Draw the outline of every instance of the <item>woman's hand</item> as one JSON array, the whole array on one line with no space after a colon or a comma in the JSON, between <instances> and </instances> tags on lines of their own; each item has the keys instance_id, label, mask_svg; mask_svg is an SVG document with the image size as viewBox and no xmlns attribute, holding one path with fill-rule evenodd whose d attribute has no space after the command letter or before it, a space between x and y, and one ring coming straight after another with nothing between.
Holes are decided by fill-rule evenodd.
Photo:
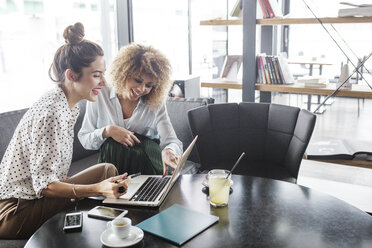
<instances>
[{"instance_id":1,"label":"woman's hand","mask_svg":"<svg viewBox=\"0 0 372 248\"><path fill-rule=\"evenodd\" d=\"M177 166L177 164L179 160L179 156L174 153L172 149L167 148L162 151L163 170L163 177L167 175L168 171L168 167L172 167L174 170Z\"/></svg>"},{"instance_id":2,"label":"woman's hand","mask_svg":"<svg viewBox=\"0 0 372 248\"><path fill-rule=\"evenodd\" d=\"M105 180L99 183L99 191L102 195L107 197L110 198L118 198L126 193L129 185L130 183L130 178L124 179L126 180L121 181L118 180L120 180L127 177L127 173L124 173L123 175L112 177ZM120 186L124 188L124 191L119 191ZM119 181L120 182L116 183L115 182L117 181Z\"/></svg>"},{"instance_id":3,"label":"woman's hand","mask_svg":"<svg viewBox=\"0 0 372 248\"><path fill-rule=\"evenodd\" d=\"M134 144L134 142L139 143L141 143L139 139L133 134L135 133L124 128L117 126L111 126L113 125L106 127L103 133L103 136L104 138L111 137L116 141L126 146L133 146Z\"/></svg>"}]
</instances>

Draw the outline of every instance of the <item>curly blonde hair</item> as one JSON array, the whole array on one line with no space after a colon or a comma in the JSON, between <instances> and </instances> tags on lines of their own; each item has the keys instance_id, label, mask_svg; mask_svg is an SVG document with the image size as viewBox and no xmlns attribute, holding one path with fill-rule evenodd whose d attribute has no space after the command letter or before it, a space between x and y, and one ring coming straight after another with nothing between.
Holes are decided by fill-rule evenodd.
<instances>
[{"instance_id":1,"label":"curly blonde hair","mask_svg":"<svg viewBox=\"0 0 372 248\"><path fill-rule=\"evenodd\" d=\"M150 46L146 46L134 43L133 43L121 48L111 65L110 69L111 83L119 95L126 91L125 87L128 80L135 77L145 74L152 76L154 83L153 87L150 93L142 97L148 105L155 107L160 106L164 101L172 85L170 79L171 67L168 59L158 50Z\"/></svg>"}]
</instances>

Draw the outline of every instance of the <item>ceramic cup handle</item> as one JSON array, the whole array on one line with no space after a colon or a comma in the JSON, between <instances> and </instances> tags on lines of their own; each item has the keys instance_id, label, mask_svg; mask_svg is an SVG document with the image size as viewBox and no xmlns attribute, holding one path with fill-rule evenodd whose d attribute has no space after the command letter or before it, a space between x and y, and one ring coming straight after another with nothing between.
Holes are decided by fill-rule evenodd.
<instances>
[{"instance_id":1,"label":"ceramic cup handle","mask_svg":"<svg viewBox=\"0 0 372 248\"><path fill-rule=\"evenodd\" d=\"M107 228L111 228L112 226L112 221L108 221L110 222L107 222Z\"/></svg>"}]
</instances>

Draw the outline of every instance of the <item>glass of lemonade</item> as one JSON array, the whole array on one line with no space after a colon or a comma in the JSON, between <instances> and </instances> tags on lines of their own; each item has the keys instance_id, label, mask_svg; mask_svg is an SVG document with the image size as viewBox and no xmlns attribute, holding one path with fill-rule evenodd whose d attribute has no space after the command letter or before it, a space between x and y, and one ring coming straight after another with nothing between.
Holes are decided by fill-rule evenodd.
<instances>
[{"instance_id":1,"label":"glass of lemonade","mask_svg":"<svg viewBox=\"0 0 372 248\"><path fill-rule=\"evenodd\" d=\"M227 180L226 178L229 172L230 171L225 170L213 170L208 173L209 194L210 200L210 204L215 207L219 207L226 206L228 203L230 190L231 178L231 174Z\"/></svg>"}]
</instances>

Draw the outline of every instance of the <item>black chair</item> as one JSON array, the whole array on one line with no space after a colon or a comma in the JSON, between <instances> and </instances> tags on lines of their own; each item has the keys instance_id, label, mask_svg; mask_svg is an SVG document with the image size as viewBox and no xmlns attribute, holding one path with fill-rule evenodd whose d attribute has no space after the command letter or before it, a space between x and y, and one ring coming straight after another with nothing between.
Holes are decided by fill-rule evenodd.
<instances>
[{"instance_id":1,"label":"black chair","mask_svg":"<svg viewBox=\"0 0 372 248\"><path fill-rule=\"evenodd\" d=\"M264 103L245 103L234 103L216 104L203 106L188 112L189 123L193 136L199 135L196 145L200 160L202 170L208 170L217 168L224 169L230 169L243 151L247 153L234 172L236 174L264 177L296 183L299 169L303 155L310 140L315 124L316 116L306 110L301 110L296 107Z\"/></svg>"}]
</instances>

